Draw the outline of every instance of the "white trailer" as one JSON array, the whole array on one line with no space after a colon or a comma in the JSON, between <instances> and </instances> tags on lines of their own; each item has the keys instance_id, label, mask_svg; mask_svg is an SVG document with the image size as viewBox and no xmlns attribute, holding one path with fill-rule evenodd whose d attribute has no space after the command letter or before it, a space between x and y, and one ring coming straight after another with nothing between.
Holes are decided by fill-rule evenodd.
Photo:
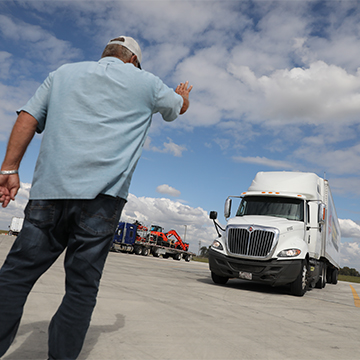
<instances>
[{"instance_id":1,"label":"white trailer","mask_svg":"<svg viewBox=\"0 0 360 360\"><path fill-rule=\"evenodd\" d=\"M24 219L19 217L12 217L11 222L9 226L9 230L8 235L18 235L22 228Z\"/></svg>"},{"instance_id":2,"label":"white trailer","mask_svg":"<svg viewBox=\"0 0 360 360\"><path fill-rule=\"evenodd\" d=\"M209 253L209 265L213 281L219 284L224 284L231 278L238 278L261 282L276 286L289 284L291 293L300 296L304 295L309 287L323 288L328 283L336 284L338 279L341 234L338 220L328 181L319 177L313 173L291 172L260 172L256 176L247 191L238 196L231 196L226 199L224 213L227 223L225 230L215 221L217 213L212 211L209 218L213 219L219 237L212 243ZM242 198L235 217L229 219L231 211L232 198Z\"/></svg>"}]
</instances>

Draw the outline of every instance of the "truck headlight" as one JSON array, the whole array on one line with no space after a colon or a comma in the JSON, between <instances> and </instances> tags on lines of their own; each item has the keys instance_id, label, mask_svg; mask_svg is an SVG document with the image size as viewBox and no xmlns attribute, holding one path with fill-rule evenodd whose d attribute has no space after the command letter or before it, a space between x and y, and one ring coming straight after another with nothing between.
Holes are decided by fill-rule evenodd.
<instances>
[{"instance_id":1,"label":"truck headlight","mask_svg":"<svg viewBox=\"0 0 360 360\"><path fill-rule=\"evenodd\" d=\"M283 250L276 256L281 257L294 257L300 255L301 251L300 249L285 249L287 250Z\"/></svg>"},{"instance_id":2,"label":"truck headlight","mask_svg":"<svg viewBox=\"0 0 360 360\"><path fill-rule=\"evenodd\" d=\"M214 240L211 246L212 247L217 250L223 250L223 246L222 245L218 240Z\"/></svg>"}]
</instances>

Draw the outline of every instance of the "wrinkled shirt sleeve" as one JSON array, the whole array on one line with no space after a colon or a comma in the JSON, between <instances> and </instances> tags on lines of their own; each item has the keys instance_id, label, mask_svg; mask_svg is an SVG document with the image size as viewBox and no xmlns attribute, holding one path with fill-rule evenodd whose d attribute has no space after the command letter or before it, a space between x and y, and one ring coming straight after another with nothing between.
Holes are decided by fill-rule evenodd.
<instances>
[{"instance_id":1,"label":"wrinkled shirt sleeve","mask_svg":"<svg viewBox=\"0 0 360 360\"><path fill-rule=\"evenodd\" d=\"M166 85L158 78L158 84L156 98L156 102L154 112L155 113L159 112L162 116L165 121L172 121L176 119L179 115L183 104L183 99L181 95L177 94L174 90L170 88Z\"/></svg>"},{"instance_id":2,"label":"wrinkled shirt sleeve","mask_svg":"<svg viewBox=\"0 0 360 360\"><path fill-rule=\"evenodd\" d=\"M17 112L24 111L31 115L37 120L38 124L36 131L38 133L42 133L45 127L49 101L51 85L52 78L52 74L51 72L42 84L37 90L34 95L27 103L24 107L20 108Z\"/></svg>"}]
</instances>

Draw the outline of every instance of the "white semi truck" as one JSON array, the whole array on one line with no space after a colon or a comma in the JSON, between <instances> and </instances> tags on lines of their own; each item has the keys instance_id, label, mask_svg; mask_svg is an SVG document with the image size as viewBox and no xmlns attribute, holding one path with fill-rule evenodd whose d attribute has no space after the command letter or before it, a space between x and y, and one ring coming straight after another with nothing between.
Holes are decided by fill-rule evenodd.
<instances>
[{"instance_id":1,"label":"white semi truck","mask_svg":"<svg viewBox=\"0 0 360 360\"><path fill-rule=\"evenodd\" d=\"M294 295L303 296L310 287L324 288L327 283L336 284L338 279L341 237L339 224L328 181L319 177L315 173L292 172L258 172L248 190L239 196L230 196L226 199L224 213L227 223L225 230L215 221L218 214L214 211L210 212L210 217L214 222L218 235L211 245L209 253L209 266L214 284L225 284L231 277L266 283L273 286L290 284L290 292ZM240 204L234 217L230 218L232 198L241 198Z\"/></svg>"}]
</instances>

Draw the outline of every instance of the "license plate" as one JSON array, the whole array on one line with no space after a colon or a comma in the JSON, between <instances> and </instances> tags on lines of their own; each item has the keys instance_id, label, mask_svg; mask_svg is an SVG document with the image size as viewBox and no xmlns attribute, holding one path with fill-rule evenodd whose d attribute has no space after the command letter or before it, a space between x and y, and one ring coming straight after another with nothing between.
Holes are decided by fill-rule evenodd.
<instances>
[{"instance_id":1,"label":"license plate","mask_svg":"<svg viewBox=\"0 0 360 360\"><path fill-rule=\"evenodd\" d=\"M246 272L239 272L239 278L241 279L252 280L252 273Z\"/></svg>"}]
</instances>

